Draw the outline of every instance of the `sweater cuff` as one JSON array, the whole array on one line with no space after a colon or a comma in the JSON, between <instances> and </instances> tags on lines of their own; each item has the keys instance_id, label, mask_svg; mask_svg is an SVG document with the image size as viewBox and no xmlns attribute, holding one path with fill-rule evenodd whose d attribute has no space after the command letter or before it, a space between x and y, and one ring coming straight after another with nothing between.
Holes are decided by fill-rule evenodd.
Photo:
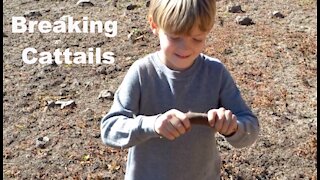
<instances>
[{"instance_id":1,"label":"sweater cuff","mask_svg":"<svg viewBox=\"0 0 320 180\"><path fill-rule=\"evenodd\" d=\"M232 142L236 141L235 142L239 140L245 132L244 124L239 121L237 121L238 125L238 129L237 130L233 135L229 136L225 136L228 140L228 141Z\"/></svg>"},{"instance_id":2,"label":"sweater cuff","mask_svg":"<svg viewBox=\"0 0 320 180\"><path fill-rule=\"evenodd\" d=\"M159 137L158 132L157 134L154 128L156 119L161 115L155 115L153 116L146 116L141 119L141 128L145 134L146 135L150 137Z\"/></svg>"}]
</instances>

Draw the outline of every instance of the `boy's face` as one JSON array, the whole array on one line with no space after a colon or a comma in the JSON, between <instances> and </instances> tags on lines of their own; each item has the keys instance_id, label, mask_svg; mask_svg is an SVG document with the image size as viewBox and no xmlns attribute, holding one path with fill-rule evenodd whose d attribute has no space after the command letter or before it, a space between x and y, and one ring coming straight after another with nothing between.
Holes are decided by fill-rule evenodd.
<instances>
[{"instance_id":1,"label":"boy's face","mask_svg":"<svg viewBox=\"0 0 320 180\"><path fill-rule=\"evenodd\" d=\"M152 28L153 32L159 36L161 49L160 51L161 59L165 65L171 69L176 70L183 70L189 68L194 62L196 58L202 51L205 45L205 41L207 36L209 32L204 32L199 30L198 26L194 26L189 35L180 35L170 34L161 29L157 28Z\"/></svg>"}]
</instances>

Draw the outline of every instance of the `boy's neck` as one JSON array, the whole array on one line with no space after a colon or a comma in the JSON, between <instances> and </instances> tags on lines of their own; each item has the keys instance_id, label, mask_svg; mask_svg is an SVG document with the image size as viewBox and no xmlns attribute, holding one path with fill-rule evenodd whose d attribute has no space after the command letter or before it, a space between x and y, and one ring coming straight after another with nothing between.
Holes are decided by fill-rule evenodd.
<instances>
[{"instance_id":1,"label":"boy's neck","mask_svg":"<svg viewBox=\"0 0 320 180\"><path fill-rule=\"evenodd\" d=\"M162 52L161 50L159 51L158 52L160 60L160 62L166 66L168 68L175 71L184 71L188 69L193 65L197 58L194 58L190 63L183 67L177 67L173 64L170 63L170 61L168 61L166 56L165 56L164 52Z\"/></svg>"}]
</instances>

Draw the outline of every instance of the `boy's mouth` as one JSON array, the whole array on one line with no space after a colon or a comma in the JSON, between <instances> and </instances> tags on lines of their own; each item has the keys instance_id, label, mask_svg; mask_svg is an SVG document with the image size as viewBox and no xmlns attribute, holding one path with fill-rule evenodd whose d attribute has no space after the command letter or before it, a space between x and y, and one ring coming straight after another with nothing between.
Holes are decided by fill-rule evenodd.
<instances>
[{"instance_id":1,"label":"boy's mouth","mask_svg":"<svg viewBox=\"0 0 320 180\"><path fill-rule=\"evenodd\" d=\"M176 53L175 52L175 56L176 56L182 59L185 59L191 56L192 55L180 55Z\"/></svg>"}]
</instances>

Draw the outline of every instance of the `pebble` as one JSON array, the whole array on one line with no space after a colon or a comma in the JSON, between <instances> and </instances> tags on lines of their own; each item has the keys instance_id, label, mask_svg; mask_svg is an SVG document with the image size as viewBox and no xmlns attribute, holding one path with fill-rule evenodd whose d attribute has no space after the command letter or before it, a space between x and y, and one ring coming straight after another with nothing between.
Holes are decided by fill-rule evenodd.
<instances>
[{"instance_id":1,"label":"pebble","mask_svg":"<svg viewBox=\"0 0 320 180\"><path fill-rule=\"evenodd\" d=\"M48 100L46 106L50 108L52 108L56 105L54 101L49 100L49 102Z\"/></svg>"},{"instance_id":2,"label":"pebble","mask_svg":"<svg viewBox=\"0 0 320 180\"><path fill-rule=\"evenodd\" d=\"M218 16L219 25L222 26L224 25L224 19L222 17Z\"/></svg>"},{"instance_id":3,"label":"pebble","mask_svg":"<svg viewBox=\"0 0 320 180\"><path fill-rule=\"evenodd\" d=\"M115 7L117 7L117 4L118 0L113 0L112 5Z\"/></svg>"},{"instance_id":4,"label":"pebble","mask_svg":"<svg viewBox=\"0 0 320 180\"><path fill-rule=\"evenodd\" d=\"M285 16L281 13L279 11L275 11L272 13L272 17L275 18L284 18Z\"/></svg>"},{"instance_id":5,"label":"pebble","mask_svg":"<svg viewBox=\"0 0 320 180\"><path fill-rule=\"evenodd\" d=\"M149 7L150 5L150 0L146 2L146 7Z\"/></svg>"},{"instance_id":6,"label":"pebble","mask_svg":"<svg viewBox=\"0 0 320 180\"><path fill-rule=\"evenodd\" d=\"M74 79L70 87L72 89L80 88L78 87L82 84L76 79Z\"/></svg>"},{"instance_id":7,"label":"pebble","mask_svg":"<svg viewBox=\"0 0 320 180\"><path fill-rule=\"evenodd\" d=\"M59 92L59 95L62 96L66 96L69 92L69 91L65 89L61 89Z\"/></svg>"},{"instance_id":8,"label":"pebble","mask_svg":"<svg viewBox=\"0 0 320 180\"><path fill-rule=\"evenodd\" d=\"M223 53L227 55L230 54L234 53L232 52L234 51L230 48L225 48L227 49L224 49Z\"/></svg>"},{"instance_id":9,"label":"pebble","mask_svg":"<svg viewBox=\"0 0 320 180\"><path fill-rule=\"evenodd\" d=\"M96 139L100 138L101 136L101 134L99 133L92 133L91 136Z\"/></svg>"},{"instance_id":10,"label":"pebble","mask_svg":"<svg viewBox=\"0 0 320 180\"><path fill-rule=\"evenodd\" d=\"M236 21L237 24L244 25L248 26L251 25L255 24L252 19L247 16L237 16L235 21Z\"/></svg>"},{"instance_id":11,"label":"pebble","mask_svg":"<svg viewBox=\"0 0 320 180\"><path fill-rule=\"evenodd\" d=\"M68 107L72 108L76 106L76 104L74 100L66 100L68 101L63 100L59 100L55 102L56 105L60 105L61 107L61 109L63 109L67 107Z\"/></svg>"},{"instance_id":12,"label":"pebble","mask_svg":"<svg viewBox=\"0 0 320 180\"><path fill-rule=\"evenodd\" d=\"M28 97L32 95L34 93L26 91L22 94L22 97Z\"/></svg>"},{"instance_id":13,"label":"pebble","mask_svg":"<svg viewBox=\"0 0 320 180\"><path fill-rule=\"evenodd\" d=\"M134 31L130 32L127 36L127 37L132 43L134 41L134 37L133 39L134 35L133 37Z\"/></svg>"},{"instance_id":14,"label":"pebble","mask_svg":"<svg viewBox=\"0 0 320 180\"><path fill-rule=\"evenodd\" d=\"M63 43L62 42L61 40L55 40L54 43L55 45L59 45Z\"/></svg>"},{"instance_id":15,"label":"pebble","mask_svg":"<svg viewBox=\"0 0 320 180\"><path fill-rule=\"evenodd\" d=\"M114 96L114 93L108 90L102 90L99 95L98 98L98 99L102 99L113 100Z\"/></svg>"},{"instance_id":16,"label":"pebble","mask_svg":"<svg viewBox=\"0 0 320 180\"><path fill-rule=\"evenodd\" d=\"M3 37L8 37L8 35L6 35L3 31Z\"/></svg>"},{"instance_id":17,"label":"pebble","mask_svg":"<svg viewBox=\"0 0 320 180\"><path fill-rule=\"evenodd\" d=\"M107 75L108 73L107 72L107 68L104 66L99 66L96 70L97 75L98 74L102 74Z\"/></svg>"},{"instance_id":18,"label":"pebble","mask_svg":"<svg viewBox=\"0 0 320 180\"><path fill-rule=\"evenodd\" d=\"M94 4L89 0L79 0L76 4L79 6L85 7L83 6L94 6Z\"/></svg>"},{"instance_id":19,"label":"pebble","mask_svg":"<svg viewBox=\"0 0 320 180\"><path fill-rule=\"evenodd\" d=\"M60 18L59 20L66 22L67 22L69 17L71 17L71 15L65 15L61 17Z\"/></svg>"},{"instance_id":20,"label":"pebble","mask_svg":"<svg viewBox=\"0 0 320 180\"><path fill-rule=\"evenodd\" d=\"M32 10L27 12L24 14L24 17L39 17L43 15L39 12L41 11Z\"/></svg>"},{"instance_id":21,"label":"pebble","mask_svg":"<svg viewBox=\"0 0 320 180\"><path fill-rule=\"evenodd\" d=\"M230 5L228 6L227 7L227 11L231 13L241 13L246 12L242 10L241 5Z\"/></svg>"},{"instance_id":22,"label":"pebble","mask_svg":"<svg viewBox=\"0 0 320 180\"><path fill-rule=\"evenodd\" d=\"M59 87L63 88L67 87L67 84L65 83L63 83L59 85L61 86Z\"/></svg>"},{"instance_id":23,"label":"pebble","mask_svg":"<svg viewBox=\"0 0 320 180\"><path fill-rule=\"evenodd\" d=\"M125 8L128 10L132 10L138 7L137 5L130 4Z\"/></svg>"},{"instance_id":24,"label":"pebble","mask_svg":"<svg viewBox=\"0 0 320 180\"><path fill-rule=\"evenodd\" d=\"M94 164L92 168L93 172L94 171L100 168L100 166L101 166L99 162L98 162Z\"/></svg>"},{"instance_id":25,"label":"pebble","mask_svg":"<svg viewBox=\"0 0 320 180\"><path fill-rule=\"evenodd\" d=\"M50 101L46 101L46 105L43 110L43 112L46 112L52 108L54 108L56 105L54 101L48 100Z\"/></svg>"},{"instance_id":26,"label":"pebble","mask_svg":"<svg viewBox=\"0 0 320 180\"><path fill-rule=\"evenodd\" d=\"M41 149L45 148L49 141L49 138L46 136L42 137L40 137L36 139L36 147L39 148L43 148Z\"/></svg>"}]
</instances>

